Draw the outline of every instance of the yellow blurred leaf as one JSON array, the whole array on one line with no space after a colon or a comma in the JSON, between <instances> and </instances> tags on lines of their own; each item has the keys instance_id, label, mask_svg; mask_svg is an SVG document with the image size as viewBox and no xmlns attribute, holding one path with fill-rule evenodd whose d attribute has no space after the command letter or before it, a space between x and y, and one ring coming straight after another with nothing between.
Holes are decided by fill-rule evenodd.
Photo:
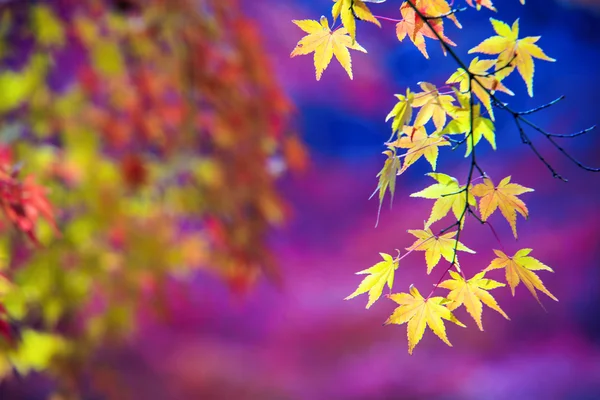
<instances>
[{"instance_id":1,"label":"yellow blurred leaf","mask_svg":"<svg viewBox=\"0 0 600 400\"><path fill-rule=\"evenodd\" d=\"M19 72L7 71L0 73L0 114L9 111L21 105L31 94L33 90L44 77L46 69L46 62L42 56L33 56L28 66Z\"/></svg>"},{"instance_id":2,"label":"yellow blurred leaf","mask_svg":"<svg viewBox=\"0 0 600 400\"><path fill-rule=\"evenodd\" d=\"M43 304L43 314L45 322L50 326L55 326L63 312L63 305L62 301L58 298L51 298Z\"/></svg>"},{"instance_id":3,"label":"yellow blurred leaf","mask_svg":"<svg viewBox=\"0 0 600 400\"><path fill-rule=\"evenodd\" d=\"M124 63L121 52L117 43L112 41L104 40L98 40L93 46L91 53L92 63L97 70L108 77L114 77L122 74L124 70Z\"/></svg>"},{"instance_id":4,"label":"yellow blurred leaf","mask_svg":"<svg viewBox=\"0 0 600 400\"><path fill-rule=\"evenodd\" d=\"M28 329L21 332L21 341L19 347L15 351L10 354L10 360L16 369L22 374L27 374L30 370L40 371L46 368L53 357L65 351L67 346L64 340L57 336Z\"/></svg>"},{"instance_id":5,"label":"yellow blurred leaf","mask_svg":"<svg viewBox=\"0 0 600 400\"><path fill-rule=\"evenodd\" d=\"M60 46L64 45L65 39L65 35L63 23L55 14L49 6L41 4L31 8L31 18L32 28L39 43L44 46L51 46L55 45Z\"/></svg>"}]
</instances>

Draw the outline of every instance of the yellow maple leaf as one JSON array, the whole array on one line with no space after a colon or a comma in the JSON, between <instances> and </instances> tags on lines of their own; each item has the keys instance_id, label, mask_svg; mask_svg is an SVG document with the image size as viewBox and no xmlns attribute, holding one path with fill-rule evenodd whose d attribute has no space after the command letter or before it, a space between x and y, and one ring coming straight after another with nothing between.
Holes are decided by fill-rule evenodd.
<instances>
[{"instance_id":1,"label":"yellow maple leaf","mask_svg":"<svg viewBox=\"0 0 600 400\"><path fill-rule=\"evenodd\" d=\"M474 186L472 190L473 195L479 197L479 208L482 220L486 221L493 212L499 208L502 214L509 223L512 229L515 238L517 238L516 221L518 211L523 217L528 218L528 210L524 202L515 196L528 192L532 192L535 190L514 183L510 183L511 175L501 181L498 186L494 186L492 180L486 177L483 182Z\"/></svg>"},{"instance_id":2,"label":"yellow maple leaf","mask_svg":"<svg viewBox=\"0 0 600 400\"><path fill-rule=\"evenodd\" d=\"M394 259L391 255L384 253L379 253L384 260L367 269L358 272L355 274L370 274L366 277L365 277L356 290L352 294L345 298L346 301L364 293L369 292L369 300L366 306L367 310L376 300L378 300L382 294L383 289L386 283L391 291L395 272L399 265L398 259Z\"/></svg>"},{"instance_id":3,"label":"yellow maple leaf","mask_svg":"<svg viewBox=\"0 0 600 400\"><path fill-rule=\"evenodd\" d=\"M356 42L352 43L352 40L348 34L346 28L342 27L331 32L327 18L322 15L320 22L313 20L293 20L292 22L308 34L300 40L290 55L292 57L309 54L314 51L314 63L316 71L316 77L319 81L325 68L326 69L334 55L348 74L351 79L353 78L351 62L351 57L348 49L357 50L366 53L367 51Z\"/></svg>"},{"instance_id":4,"label":"yellow maple leaf","mask_svg":"<svg viewBox=\"0 0 600 400\"><path fill-rule=\"evenodd\" d=\"M402 168L397 174L403 173L408 167L416 162L423 156L430 164L435 172L439 150L439 146L449 146L450 144L448 140L442 136L433 134L428 136L424 126L419 126L415 127L405 126L403 130L404 135L400 136L396 141L388 144L394 147L408 149L404 157L404 162Z\"/></svg>"},{"instance_id":5,"label":"yellow maple leaf","mask_svg":"<svg viewBox=\"0 0 600 400\"><path fill-rule=\"evenodd\" d=\"M510 319L499 306L494 298L488 291L489 290L505 286L505 284L484 277L485 271L480 272L467 281L458 272L450 271L451 279L440 283L438 286L452 291L446 297L453 302L446 306L452 311L464 304L467 311L473 318L476 322L480 330L483 331L482 320L482 316L483 308L482 303L495 310L507 319Z\"/></svg>"},{"instance_id":6,"label":"yellow maple leaf","mask_svg":"<svg viewBox=\"0 0 600 400\"><path fill-rule=\"evenodd\" d=\"M452 313L444 304L450 301L442 297L432 297L425 299L412 284L410 287L410 294L406 293L399 293L391 295L388 297L400 305L386 321L383 325L394 324L403 324L407 322L408 350L409 354L412 354L414 348L422 338L427 325L447 346L452 346L446 335L443 319L450 321L462 327L466 327Z\"/></svg>"},{"instance_id":7,"label":"yellow maple leaf","mask_svg":"<svg viewBox=\"0 0 600 400\"><path fill-rule=\"evenodd\" d=\"M465 157L471 154L473 147L479 143L482 137L486 139L494 150L496 150L494 127L493 123L490 119L481 117L480 104L474 104L471 111L468 93L464 95L457 92L457 97L462 107L453 107L449 112L453 119L448 124L441 133L450 135L457 134L473 135L472 139L467 136L466 141L466 148Z\"/></svg>"},{"instance_id":8,"label":"yellow maple leaf","mask_svg":"<svg viewBox=\"0 0 600 400\"><path fill-rule=\"evenodd\" d=\"M392 134L390 138L391 139L397 131L402 130L405 125L410 122L412 115L412 104L414 100L414 93L411 92L409 88L407 88L406 95L395 94L395 96L398 100L397 104L393 108L386 117L385 122L393 118L392 125Z\"/></svg>"},{"instance_id":9,"label":"yellow maple leaf","mask_svg":"<svg viewBox=\"0 0 600 400\"><path fill-rule=\"evenodd\" d=\"M395 147L390 147L381 154L385 154L388 157L385 162L383 167L376 177L379 177L378 185L376 189L370 197L371 199L375 193L379 192L379 206L376 225L377 226L378 224L380 212L386 190L389 190L391 196L390 203L392 203L395 190L396 177L401 166L400 159L397 157Z\"/></svg>"},{"instance_id":10,"label":"yellow maple leaf","mask_svg":"<svg viewBox=\"0 0 600 400\"><path fill-rule=\"evenodd\" d=\"M515 66L525 82L528 90L528 94L533 98L533 87L534 65L533 58L549 61L557 61L547 56L540 47L535 44L542 36L527 37L518 40L519 30L519 22L518 18L511 27L502 21L490 18L493 27L497 35L486 39L478 45L471 49L469 53L479 52L485 54L498 54L498 58L496 64L496 70L501 70L495 75L500 79L508 75L514 70Z\"/></svg>"},{"instance_id":11,"label":"yellow maple leaf","mask_svg":"<svg viewBox=\"0 0 600 400\"><path fill-rule=\"evenodd\" d=\"M419 239L405 250L409 251L425 251L425 256L427 268L427 274L430 274L432 270L439 262L442 257L449 262L454 262L458 267L458 258L455 254L455 249L473 254L475 252L453 238L457 235L457 231L445 233L439 236L434 234L430 228L426 228L423 230L408 230L408 232Z\"/></svg>"},{"instance_id":12,"label":"yellow maple leaf","mask_svg":"<svg viewBox=\"0 0 600 400\"><path fill-rule=\"evenodd\" d=\"M549 292L543 284L541 280L533 271L538 270L544 270L554 272L551 268L534 258L528 255L533 249L521 249L515 253L512 257L507 256L505 253L499 250L493 250L497 256L483 272L498 269L506 269L506 279L511 289L512 295L515 296L515 289L521 281L531 293L537 301L541 304L535 289L537 289L556 301L559 300Z\"/></svg>"},{"instance_id":13,"label":"yellow maple leaf","mask_svg":"<svg viewBox=\"0 0 600 400\"><path fill-rule=\"evenodd\" d=\"M414 95L414 99L411 107L420 108L414 122L414 126L424 126L432 118L437 131L442 130L446 122L448 109L453 107L454 97L445 94L441 95L435 85L427 82L420 82L419 84L423 92L417 93Z\"/></svg>"},{"instance_id":14,"label":"yellow maple leaf","mask_svg":"<svg viewBox=\"0 0 600 400\"><path fill-rule=\"evenodd\" d=\"M417 0L416 3L418 8L420 8L425 16L434 17L429 21L434 20L443 20L443 18L435 18L445 14L449 20L453 21L458 28L463 28L457 19L455 14L451 13L452 8L448 1L444 0Z\"/></svg>"},{"instance_id":15,"label":"yellow maple leaf","mask_svg":"<svg viewBox=\"0 0 600 400\"><path fill-rule=\"evenodd\" d=\"M489 92L501 91L510 95L514 95L514 93L502 84L498 78L493 74L488 73L488 70L496 64L496 60L480 60L476 56L471 62L468 69L471 73L478 76L469 83L470 78L468 73L460 67L445 83L459 83L460 92L465 93L470 89L484 105L488 111L492 120L494 120L494 115Z\"/></svg>"},{"instance_id":16,"label":"yellow maple leaf","mask_svg":"<svg viewBox=\"0 0 600 400\"><path fill-rule=\"evenodd\" d=\"M373 15L365 3L360 0L333 0L335 3L332 8L332 15L334 20L341 15L341 20L343 25L352 39L352 43L354 43L356 39L356 19L367 21L381 27L380 23Z\"/></svg>"},{"instance_id":17,"label":"yellow maple leaf","mask_svg":"<svg viewBox=\"0 0 600 400\"><path fill-rule=\"evenodd\" d=\"M427 228L433 223L441 219L447 215L451 209L457 220L460 218L465 208L467 199L467 192L464 185L459 185L458 180L448 175L440 173L431 173L426 174L439 182L409 196L413 197L417 197L429 199L436 199L429 218L424 227ZM476 204L475 199L469 189L468 200L470 205L475 206ZM465 218L463 218L462 225L464 225Z\"/></svg>"}]
</instances>

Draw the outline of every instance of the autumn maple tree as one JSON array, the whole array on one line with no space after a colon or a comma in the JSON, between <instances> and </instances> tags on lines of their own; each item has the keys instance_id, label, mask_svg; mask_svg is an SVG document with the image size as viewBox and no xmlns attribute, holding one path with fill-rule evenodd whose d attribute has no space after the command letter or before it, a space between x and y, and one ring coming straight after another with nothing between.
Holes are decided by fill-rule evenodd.
<instances>
[{"instance_id":1,"label":"autumn maple tree","mask_svg":"<svg viewBox=\"0 0 600 400\"><path fill-rule=\"evenodd\" d=\"M394 293L386 296L399 305L384 324L408 324L408 350L411 354L428 327L450 347L443 320L465 327L453 313L462 306L482 331L484 305L509 319L490 291L508 286L513 294L521 282L541 305L538 290L553 300L559 301L544 285L535 271L554 272L551 268L530 255L532 249L524 248L509 256L502 250L492 249L496 256L484 267L469 265L467 254L475 252L460 240L468 218L488 226L495 238L501 242L489 218L501 213L517 239L517 215L527 219L530 214L524 200L532 189L511 181L513 177L491 177L486 174L477 153L478 146L487 145L496 151L495 111L505 112L512 118L521 139L557 178L563 179L538 151L525 129L529 128L544 136L549 142L578 166L589 171L599 171L580 162L557 143L554 138L575 137L591 131L593 127L571 134L550 133L528 119L528 115L542 111L558 102L562 97L533 109L521 111L511 108L501 97L515 95L503 80L515 72L524 80L528 95L533 97L534 72L537 60L554 62L539 46L540 36L521 36L518 19L510 24L492 17L490 31L496 32L467 52L479 54L467 62L452 49L458 45L450 39L448 25L458 29L464 27L459 20L463 13L479 11L477 18L485 11L492 13L497 10L491 0L466 0L465 4L443 0L398 0L399 14L395 16L377 16L369 9L387 0L334 0L330 19L322 15L320 22L308 19L292 21L308 34L299 41L291 57L313 53L318 81L334 55L352 80L351 50L367 52L357 41L357 31L362 21L380 26L384 23L395 23L397 40L405 45L407 37L425 58L429 58L427 44L436 43L455 66L444 83L420 82L417 89L401 88L396 104L384 119L391 122L391 135L385 143L385 159L374 194L379 193L379 211L387 193L393 200L397 177L424 158L433 170L427 175L436 182L410 196L434 201L422 229L408 229L417 240L396 257L380 252L384 260L356 274L366 274L356 291L345 299L350 299L368 292L368 309L380 298L386 285L391 289L409 255L424 251L424 267L428 275L443 261L441 277L424 296L411 284L407 292ZM469 160L464 178L460 179L436 170L438 157L464 146L465 157ZM498 268L505 271L505 283L489 278ZM448 219L454 220L449 224L441 224Z\"/></svg>"},{"instance_id":2,"label":"autumn maple tree","mask_svg":"<svg viewBox=\"0 0 600 400\"><path fill-rule=\"evenodd\" d=\"M111 382L102 382L102 366L92 361L96 349L135 333L140 312L163 319L168 307L168 287L179 287L178 292L186 293L186 284L197 270L217 276L235 292L242 293L264 274L276 283L279 273L266 242L267 233L286 219L287 207L275 183L286 170L301 170L306 161L304 146L287 124L292 105L273 78L256 24L244 15L237 0L162 1L88 1L57 0L46 2L11 1L0 4L0 206L4 215L0 224L0 381L37 370L56 377L61 399L76 391L84 374L103 390L115 390Z\"/></svg>"}]
</instances>

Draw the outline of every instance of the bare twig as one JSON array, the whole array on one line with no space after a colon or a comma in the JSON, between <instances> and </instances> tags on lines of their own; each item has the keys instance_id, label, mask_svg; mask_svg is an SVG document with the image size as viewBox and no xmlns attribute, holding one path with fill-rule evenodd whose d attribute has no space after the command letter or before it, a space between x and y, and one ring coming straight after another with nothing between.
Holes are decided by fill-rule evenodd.
<instances>
[{"instance_id":1,"label":"bare twig","mask_svg":"<svg viewBox=\"0 0 600 400\"><path fill-rule=\"evenodd\" d=\"M430 29L439 41L444 49L469 76L471 80L475 80L484 90L494 102L495 106L504 110L512 115L518 128L523 143L529 146L534 153L548 168L552 173L554 177L565 181L567 180L558 174L539 152L525 133L521 123L526 124L546 137L554 147L580 168L593 172L600 172L600 168L588 167L571 155L554 140L553 137L575 137L590 132L594 127L589 128L569 135L563 135L557 136L548 132L534 124L523 116L548 108L564 98L564 96L559 97L551 102L527 111L520 112L514 110L498 99L492 90L487 89L469 69L448 43L445 42L441 34L435 30L429 20L416 6L413 0L405 0Z\"/></svg>"}]
</instances>

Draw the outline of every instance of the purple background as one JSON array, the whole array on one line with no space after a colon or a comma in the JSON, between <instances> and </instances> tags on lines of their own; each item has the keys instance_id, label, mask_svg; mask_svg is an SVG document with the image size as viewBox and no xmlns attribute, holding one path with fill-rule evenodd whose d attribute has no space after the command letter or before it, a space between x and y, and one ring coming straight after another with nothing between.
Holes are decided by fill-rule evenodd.
<instances>
[{"instance_id":1,"label":"purple background","mask_svg":"<svg viewBox=\"0 0 600 400\"><path fill-rule=\"evenodd\" d=\"M483 169L497 182L506 175L536 191L522 196L530 210L530 221L518 218L519 240L515 242L505 221L497 214L491 219L508 254L525 247L534 248L532 255L553 268L555 273L539 272L548 289L561 300L557 303L540 294L546 313L521 284L514 299L508 289L496 289L493 293L512 321L485 307L483 317L485 332L480 332L464 308L456 312L468 329L446 323L451 349L428 330L411 357L407 352L406 326L381 326L396 304L384 298L368 310L366 295L343 302L362 280L353 273L378 262L378 252L395 253L393 249L409 247L415 239L405 230L421 228L433 202L407 196L433 183L425 176L428 166L422 159L398 180L393 210L384 205L379 228L374 228L378 200L368 200L385 157L380 154L390 129L383 119L394 104L393 94L417 89L418 80L440 84L456 69L452 59L443 57L437 43L427 40L431 60L425 60L412 44L396 41L393 24L383 21L383 29L360 23L358 40L370 53L353 53L354 81L350 80L334 59L320 82L315 82L312 55L290 59L289 54L304 33L289 21L329 15L330 0L263 0L247 4L248 12L259 19L281 82L297 106L296 124L312 153L312 168L302 176L290 177L280 185L294 208L294 219L271 239L283 269L284 287L279 289L264 281L244 299L233 298L219 280L201 274L185 291L180 283L172 282L170 321L144 321L137 337L121 349L101 352L97 364L111 367L120 373L119 385L137 399L446 399L600 399L600 324L599 319L600 283L600 175L579 170L534 131L529 134L553 166L570 181L556 181L528 147L521 144L513 122L497 110L497 152L483 142L478 149ZM446 34L458 44L457 52L470 61L466 51L493 33L487 18L493 16L511 23L520 16L522 36L542 35L539 45L558 63L536 62L533 100L528 97L521 77L511 76L506 84L517 94L507 100L516 109L529 109L565 94L567 100L531 118L554 133L570 133L600 122L600 95L600 14L548 0L529 0L524 8L517 0L495 1L500 13L469 11L458 16L465 28L459 31L446 21ZM469 222L462 241L478 253L461 258L468 276L488 265L498 244L487 227ZM406 291L411 283L423 289L437 281L445 269L440 265L427 277L422 252L406 257L396 275L394 291ZM600 165L600 131L564 143L567 149L587 164ZM438 170L465 179L469 163L461 155L442 150ZM397 18L400 1L371 6L375 14ZM504 281L503 273L495 270L489 277Z\"/></svg>"},{"instance_id":2,"label":"purple background","mask_svg":"<svg viewBox=\"0 0 600 400\"><path fill-rule=\"evenodd\" d=\"M530 209L530 221L518 218L519 242L513 240L508 224L498 215L491 218L508 253L531 246L533 256L554 268L555 274L542 271L539 275L561 302L542 298L547 314L521 285L513 299L508 289L497 289L494 294L512 321L486 308L482 333L463 309L456 313L468 328L446 325L453 348L449 348L428 330L412 357L407 354L406 326L380 326L396 305L383 298L367 311L365 294L351 301L341 300L354 290L362 278L353 273L378 262L378 253L409 246L415 239L405 231L420 228L433 203L407 196L431 183L423 160L398 179L394 209L384 208L379 228L374 228L377 200L368 201L384 159L380 153L390 131L383 119L394 103L393 93L404 93L408 85L415 91L417 81L443 82L456 68L451 59L443 57L436 42L427 42L431 60L425 60L410 43L398 44L392 23L383 22L382 30L369 24L359 24L359 41L370 54L353 53L354 78L351 82L335 60L316 83L311 56L289 59L289 54L303 33L289 21L329 14L330 1L267 1L247 7L261 22L282 83L297 105L297 126L312 150L312 169L306 174L281 184L296 209L292 223L272 237L284 270L285 287L280 291L263 282L246 300L233 303L219 283L200 278L189 299L173 302L176 318L169 327L157 326L135 346L138 362L146 365L165 394L157 396L154 386L143 394L153 398L288 399L600 399L600 325L598 318L600 267L600 174L581 171L532 131L530 135L544 155L569 182L556 181L528 147L521 144L513 122L497 111L497 153L481 144L482 166L497 181L506 176L537 191L523 196ZM447 24L447 35L457 43L460 56L493 32L487 18L491 16L510 22L520 16L522 36L543 35L540 44L558 63L537 62L533 100L528 97L521 77L510 77L507 83L517 95L506 100L517 109L529 109L564 94L567 100L531 118L555 133L568 133L599 123L600 16L585 9L554 2L529 0L524 8L516 1L496 2L500 13L470 11L459 16L465 29L459 31ZM498 245L487 228L470 223L463 240L479 254L463 257L464 269L471 275L487 265ZM406 257L396 276L395 291L406 291L412 282L423 289L437 280L444 269L440 267L427 277L422 252ZM595 133L564 143L568 150L586 163L600 165L599 135ZM465 180L468 166L462 155L443 152L437 168ZM398 1L372 7L375 14L398 18ZM503 281L503 272L497 271L489 275Z\"/></svg>"}]
</instances>

